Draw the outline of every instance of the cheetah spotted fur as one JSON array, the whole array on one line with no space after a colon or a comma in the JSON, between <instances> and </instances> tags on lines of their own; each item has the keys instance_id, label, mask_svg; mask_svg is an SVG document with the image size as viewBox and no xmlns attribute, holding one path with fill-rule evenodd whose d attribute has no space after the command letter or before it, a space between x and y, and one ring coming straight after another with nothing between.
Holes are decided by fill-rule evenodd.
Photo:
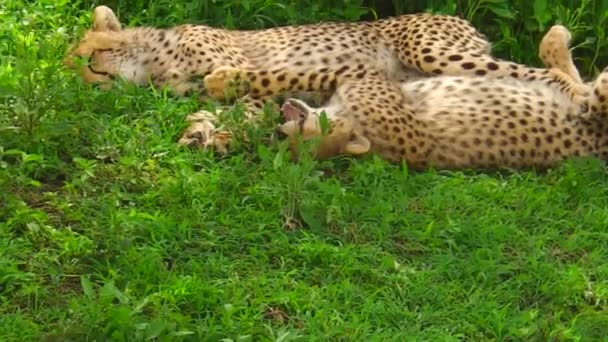
<instances>
[{"instance_id":1,"label":"cheetah spotted fur","mask_svg":"<svg viewBox=\"0 0 608 342\"><path fill-rule=\"evenodd\" d=\"M329 103L320 108L312 108L302 101L293 98L284 103L283 110L286 122L277 128L290 142L292 149L297 152L300 141L316 137L320 140L314 151L316 157L322 159L340 154L353 155L375 153L390 161L405 161L414 169L433 167L444 169L465 168L547 168L566 158L576 156L595 156L608 160L608 67L588 86L592 89L586 111L571 100L567 95L537 80L529 81L483 77L443 76L396 84L377 77L348 81L339 87ZM573 66L569 45L570 33L562 26L553 26L540 44L540 55L545 64L558 67L574 81L582 84L577 70ZM322 133L321 113L325 113L330 127L329 132Z\"/></svg>"},{"instance_id":2,"label":"cheetah spotted fur","mask_svg":"<svg viewBox=\"0 0 608 342\"><path fill-rule=\"evenodd\" d=\"M199 25L183 25L165 29L147 27L123 28L111 8L100 6L93 10L93 26L75 46L65 59L66 65L78 69L84 81L108 87L113 79L119 77L141 85L167 86L177 94L206 93L218 99L227 99L226 86L234 83L236 95L245 95L240 99L251 113L259 111L265 101L277 94L295 92L320 92L330 94L343 82L368 77L384 78L399 82L436 75L510 77L550 84L576 101L587 98L587 90L558 68L548 69L534 68L495 59L490 54L490 44L469 22L456 17L426 14L411 14L370 22L346 23L325 23L245 31L227 30ZM194 127L190 127L179 141L184 144L207 146L214 146L216 141L225 144L231 133L217 130L211 112L189 117ZM76 57L87 59L86 66L75 62ZM246 85L245 93L240 85ZM219 134L222 139L214 139Z\"/></svg>"}]
</instances>

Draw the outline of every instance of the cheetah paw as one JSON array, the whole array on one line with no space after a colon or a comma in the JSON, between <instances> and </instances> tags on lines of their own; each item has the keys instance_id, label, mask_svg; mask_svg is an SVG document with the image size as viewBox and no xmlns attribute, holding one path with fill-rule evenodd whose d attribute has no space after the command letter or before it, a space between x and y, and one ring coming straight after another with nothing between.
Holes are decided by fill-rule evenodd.
<instances>
[{"instance_id":1,"label":"cheetah paw","mask_svg":"<svg viewBox=\"0 0 608 342\"><path fill-rule=\"evenodd\" d=\"M204 85L208 94L214 98L220 100L226 100L242 96L247 90L247 85L242 79L243 71L237 68L224 66L216 69L204 78Z\"/></svg>"},{"instance_id":2,"label":"cheetah paw","mask_svg":"<svg viewBox=\"0 0 608 342\"><path fill-rule=\"evenodd\" d=\"M544 52L549 53L553 50L557 51L562 52L561 57L570 58L569 49L572 36L570 31L566 27L562 25L553 25L549 30L544 36L541 41L539 48L539 54L542 54Z\"/></svg>"},{"instance_id":3,"label":"cheetah paw","mask_svg":"<svg viewBox=\"0 0 608 342\"><path fill-rule=\"evenodd\" d=\"M539 47L539 56L547 68L552 68L551 67L560 69L568 75L575 81L579 83L583 83L578 70L574 64L570 48L571 34L569 30L563 26L559 25L554 25L543 38Z\"/></svg>"},{"instance_id":4,"label":"cheetah paw","mask_svg":"<svg viewBox=\"0 0 608 342\"><path fill-rule=\"evenodd\" d=\"M232 137L232 133L225 131L218 131L213 122L215 116L211 113L203 110L190 115L186 119L191 123L177 143L183 145L191 147L202 147L205 149L212 147L221 154L227 153Z\"/></svg>"}]
</instances>

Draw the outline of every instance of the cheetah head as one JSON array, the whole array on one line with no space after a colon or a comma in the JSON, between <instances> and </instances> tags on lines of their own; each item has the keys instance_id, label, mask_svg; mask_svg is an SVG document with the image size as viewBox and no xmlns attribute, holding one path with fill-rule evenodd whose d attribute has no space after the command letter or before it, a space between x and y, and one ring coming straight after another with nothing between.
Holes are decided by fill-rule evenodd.
<instances>
[{"instance_id":1,"label":"cheetah head","mask_svg":"<svg viewBox=\"0 0 608 342\"><path fill-rule=\"evenodd\" d=\"M295 99L288 99L283 105L281 110L286 121L277 128L278 133L288 139L292 152L297 155L299 136L304 140L309 140L319 136L321 141L314 152L315 158L320 159L325 159L340 155L359 155L364 154L370 151L371 144L369 140L355 128L352 121L346 117L339 116L341 109L333 107L319 108L312 108L302 101ZM330 124L328 132L323 132L321 120L321 115L324 111Z\"/></svg>"},{"instance_id":2,"label":"cheetah head","mask_svg":"<svg viewBox=\"0 0 608 342\"><path fill-rule=\"evenodd\" d=\"M135 48L132 38L126 31L121 29L121 25L113 11L105 6L99 6L94 9L93 16L93 27L85 33L84 37L72 47L64 60L64 64L68 67L77 70L86 83L98 83L104 88L109 87L109 83L119 75L127 79L134 78L141 78L141 76L135 77L134 66L128 52ZM81 64L76 60L81 59ZM135 79L131 80L140 81Z\"/></svg>"}]
</instances>

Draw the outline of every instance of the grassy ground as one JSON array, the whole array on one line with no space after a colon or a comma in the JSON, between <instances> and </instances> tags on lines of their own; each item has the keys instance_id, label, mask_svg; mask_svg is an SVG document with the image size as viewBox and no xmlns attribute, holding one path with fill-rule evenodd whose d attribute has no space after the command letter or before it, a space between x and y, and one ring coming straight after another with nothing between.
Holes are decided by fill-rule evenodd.
<instances>
[{"instance_id":1,"label":"grassy ground","mask_svg":"<svg viewBox=\"0 0 608 342\"><path fill-rule=\"evenodd\" d=\"M184 127L184 117L201 106L195 99L175 99L165 93L122 85L106 93L87 86L60 65L68 42L88 26L89 11L81 11L68 0L31 2L11 1L0 12L0 253L0 339L4 341L125 340L207 341L228 340L512 340L598 341L608 337L608 175L602 162L591 159L572 161L546 173L526 172L409 172L405 165L391 165L371 157L366 160L338 159L318 164L305 157L298 163L290 162L283 143L264 140L271 126L255 135L251 145L241 147L226 157L178 148L174 143ZM345 11L334 15L346 19L351 12Z\"/></svg>"}]
</instances>

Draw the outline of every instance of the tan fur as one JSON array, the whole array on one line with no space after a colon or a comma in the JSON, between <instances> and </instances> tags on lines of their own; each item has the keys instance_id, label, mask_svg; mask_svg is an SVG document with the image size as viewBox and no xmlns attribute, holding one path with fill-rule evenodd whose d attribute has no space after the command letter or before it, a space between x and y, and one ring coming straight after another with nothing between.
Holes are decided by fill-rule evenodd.
<instances>
[{"instance_id":1,"label":"tan fur","mask_svg":"<svg viewBox=\"0 0 608 342\"><path fill-rule=\"evenodd\" d=\"M529 67L496 59L489 55L490 45L482 35L466 21L455 17L426 14L405 15L371 22L349 23L324 23L301 26L289 26L250 31L232 31L205 26L185 25L164 29L141 27L123 29L111 9L101 5L94 10L94 26L76 46L66 59L66 65L78 68L85 81L106 84L116 77L121 77L141 85L167 86L178 94L193 92L205 92L219 99L226 98L225 87L240 77L249 95L243 100L251 110L258 110L268 97L287 92L333 92L342 82L369 77L380 77L399 82L437 75L457 75L499 77L510 77L526 80L539 80L554 86L575 100L587 97L588 88L579 85L557 68L549 70ZM72 61L76 57L88 59L89 65L80 68ZM182 141L208 146L207 142L183 137ZM204 77L203 85L192 77ZM236 86L237 94L243 94L243 88ZM209 136L188 131L196 136Z\"/></svg>"},{"instance_id":2,"label":"tan fur","mask_svg":"<svg viewBox=\"0 0 608 342\"><path fill-rule=\"evenodd\" d=\"M317 158L326 158L338 154L361 154L365 152L378 154L390 161L406 161L414 168L434 167L443 168L547 167L571 156L597 156L608 159L608 68L592 84L592 95L588 97L587 112L566 94L539 81L526 81L485 77L446 76L396 84L377 77L344 82L326 107L311 108L297 99L288 100L289 117L287 122L279 127L279 131L287 136L295 152L298 148L298 137L302 135L305 140L320 136L321 142L316 151ZM571 69L572 59L568 49L570 33L562 26L555 26L541 43L541 49L560 53L541 53L545 63L553 63L564 67L563 73L577 79L579 71ZM331 123L331 131L325 135L321 132L319 115L324 112ZM352 146L364 146L363 139L369 141L367 152L360 149L347 153ZM293 114L295 106L302 112L295 119Z\"/></svg>"}]
</instances>

